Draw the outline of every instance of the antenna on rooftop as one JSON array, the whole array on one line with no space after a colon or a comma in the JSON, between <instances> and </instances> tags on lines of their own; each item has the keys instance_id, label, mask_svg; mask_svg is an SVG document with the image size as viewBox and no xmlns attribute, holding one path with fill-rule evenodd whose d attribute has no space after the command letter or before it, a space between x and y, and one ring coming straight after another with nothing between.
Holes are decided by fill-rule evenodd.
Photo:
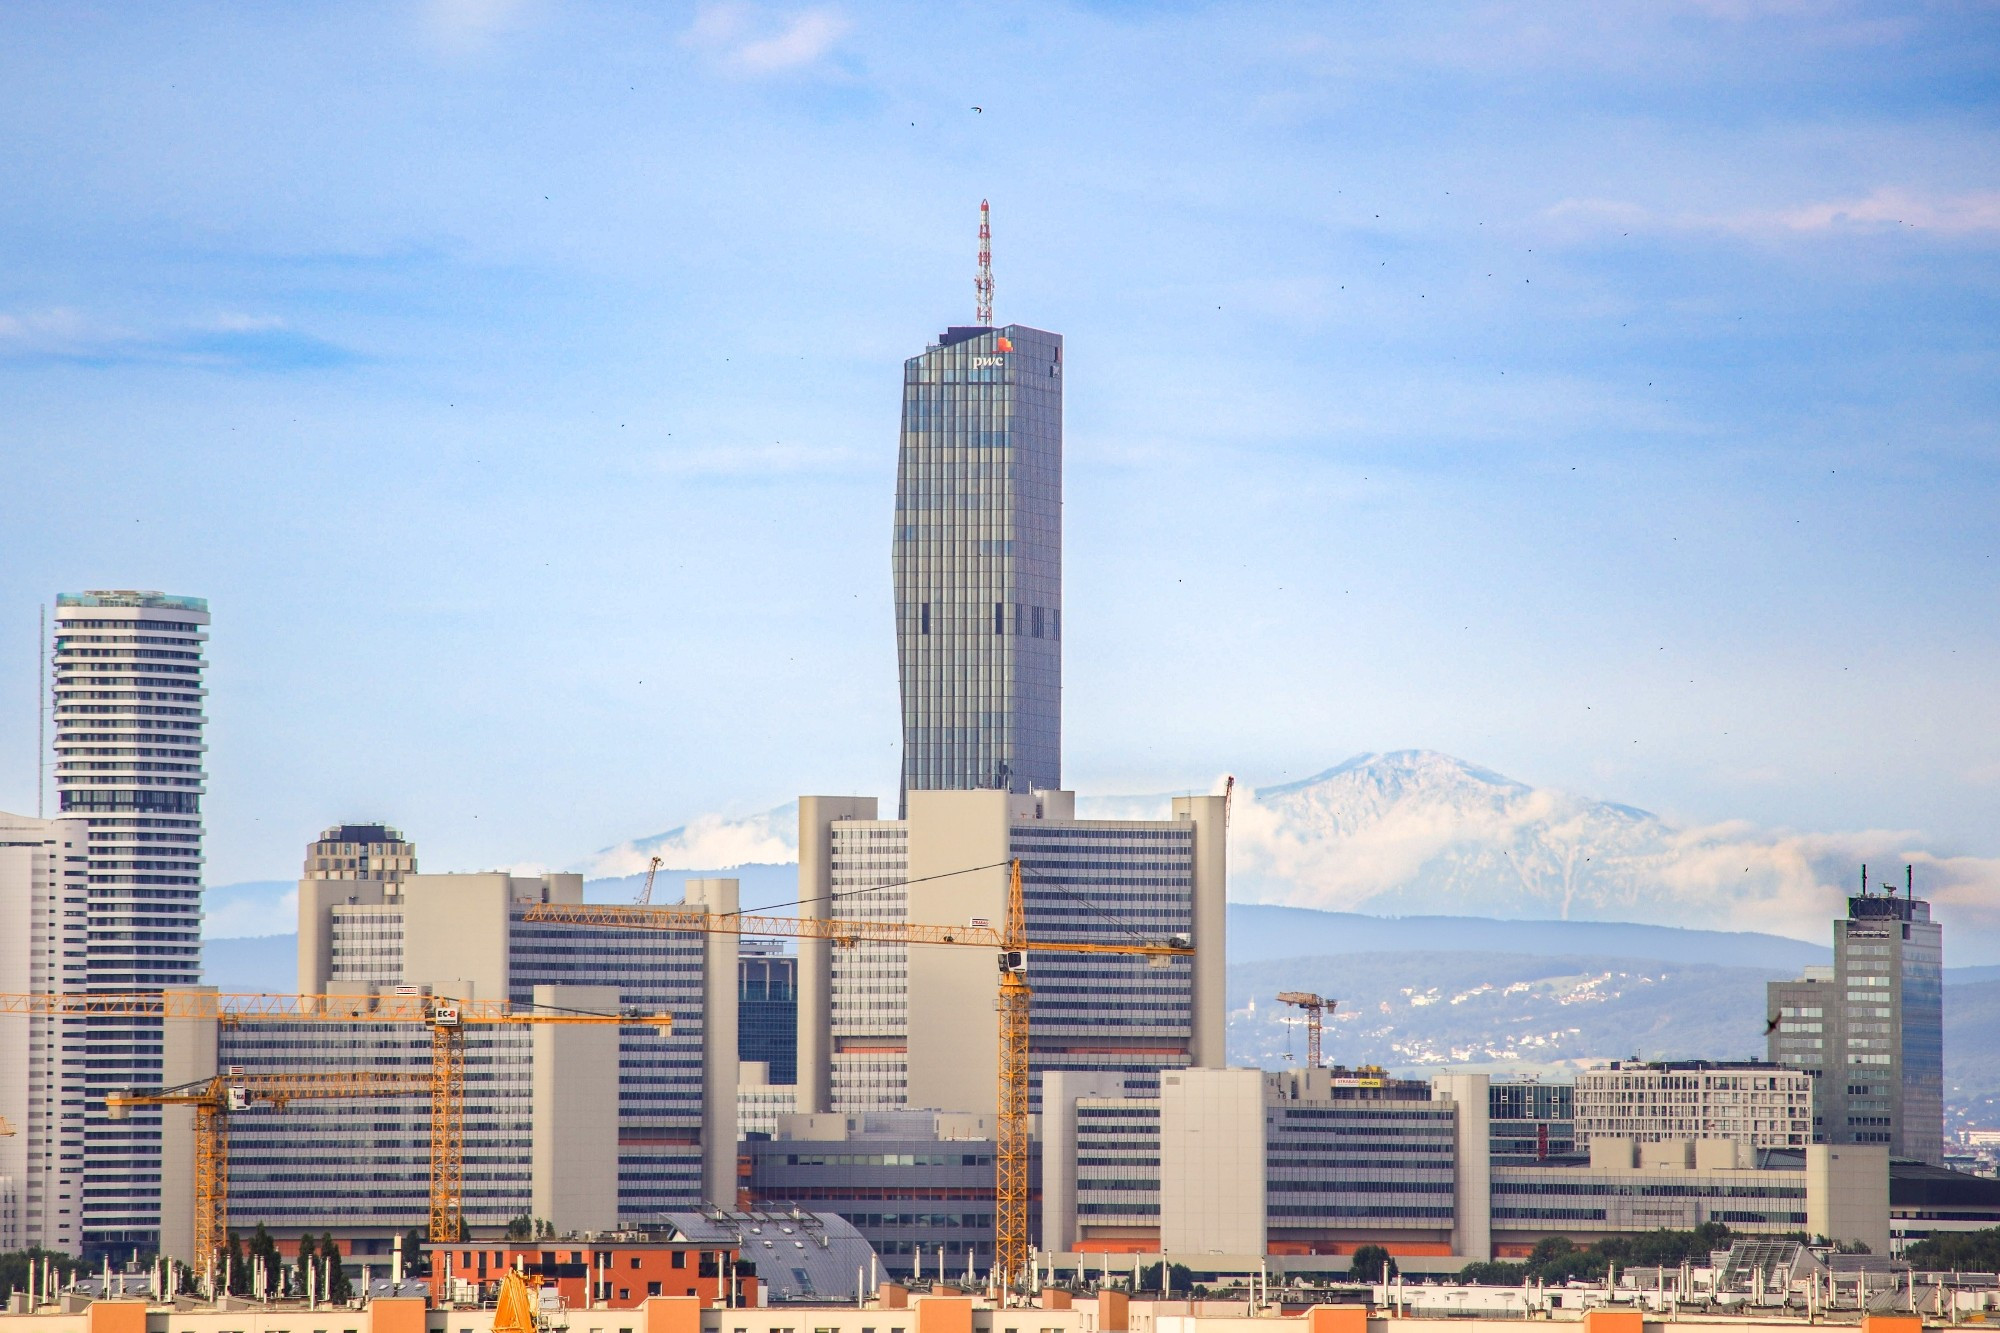
<instances>
[{"instance_id":1,"label":"antenna on rooftop","mask_svg":"<svg viewBox=\"0 0 2000 1333\"><path fill-rule=\"evenodd\" d=\"M988 201L982 200L980 210L978 265L975 287L977 299L976 322L980 327L991 327L993 323L993 279L991 270L990 213Z\"/></svg>"}]
</instances>

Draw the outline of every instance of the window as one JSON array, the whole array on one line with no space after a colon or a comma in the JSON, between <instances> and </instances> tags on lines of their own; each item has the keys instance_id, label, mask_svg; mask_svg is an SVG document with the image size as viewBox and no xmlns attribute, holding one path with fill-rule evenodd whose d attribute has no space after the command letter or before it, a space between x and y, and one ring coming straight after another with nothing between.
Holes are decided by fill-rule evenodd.
<instances>
[{"instance_id":1,"label":"window","mask_svg":"<svg viewBox=\"0 0 2000 1333\"><path fill-rule=\"evenodd\" d=\"M652 1281L648 1283L648 1296L659 1296L663 1294L661 1281Z\"/></svg>"},{"instance_id":2,"label":"window","mask_svg":"<svg viewBox=\"0 0 2000 1333\"><path fill-rule=\"evenodd\" d=\"M686 1266L686 1251L675 1251L672 1256L672 1267L676 1269L684 1269Z\"/></svg>"},{"instance_id":3,"label":"window","mask_svg":"<svg viewBox=\"0 0 2000 1333\"><path fill-rule=\"evenodd\" d=\"M636 1270L640 1268L641 1264L640 1258L635 1255L630 1257L629 1262L630 1269Z\"/></svg>"},{"instance_id":4,"label":"window","mask_svg":"<svg viewBox=\"0 0 2000 1333\"><path fill-rule=\"evenodd\" d=\"M920 617L921 625L920 632L927 636L930 632L930 605L927 601L921 607Z\"/></svg>"},{"instance_id":5,"label":"window","mask_svg":"<svg viewBox=\"0 0 2000 1333\"><path fill-rule=\"evenodd\" d=\"M995 602L994 607L994 635L1004 635L1004 604Z\"/></svg>"}]
</instances>

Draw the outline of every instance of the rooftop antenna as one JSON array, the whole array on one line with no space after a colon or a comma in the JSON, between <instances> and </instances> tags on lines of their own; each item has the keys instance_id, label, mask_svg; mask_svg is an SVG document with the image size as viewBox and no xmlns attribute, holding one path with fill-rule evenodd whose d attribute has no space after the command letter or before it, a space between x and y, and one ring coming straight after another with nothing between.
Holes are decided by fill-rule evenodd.
<instances>
[{"instance_id":1,"label":"rooftop antenna","mask_svg":"<svg viewBox=\"0 0 2000 1333\"><path fill-rule=\"evenodd\" d=\"M977 300L976 323L982 327L993 327L993 280L991 270L990 225L989 201L983 199L980 208L978 271L975 282Z\"/></svg>"},{"instance_id":2,"label":"rooftop antenna","mask_svg":"<svg viewBox=\"0 0 2000 1333\"><path fill-rule=\"evenodd\" d=\"M1867 868L1865 862L1861 867L1861 896L1867 897Z\"/></svg>"},{"instance_id":3,"label":"rooftop antenna","mask_svg":"<svg viewBox=\"0 0 2000 1333\"><path fill-rule=\"evenodd\" d=\"M1913 864L1906 863L1906 900L1913 901Z\"/></svg>"}]
</instances>

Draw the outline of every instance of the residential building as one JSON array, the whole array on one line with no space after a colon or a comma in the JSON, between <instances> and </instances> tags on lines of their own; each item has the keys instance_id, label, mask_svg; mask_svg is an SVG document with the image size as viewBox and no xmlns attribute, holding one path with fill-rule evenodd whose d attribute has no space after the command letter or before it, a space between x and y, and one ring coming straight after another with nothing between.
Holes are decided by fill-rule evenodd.
<instances>
[{"instance_id":1,"label":"residential building","mask_svg":"<svg viewBox=\"0 0 2000 1333\"><path fill-rule=\"evenodd\" d=\"M1576 1144L1586 1151L1597 1139L1609 1137L1644 1143L1725 1138L1754 1148L1803 1147L1812 1141L1813 1085L1807 1073L1766 1062L1657 1062L1621 1061L1577 1074L1574 1091Z\"/></svg>"},{"instance_id":2,"label":"residential building","mask_svg":"<svg viewBox=\"0 0 2000 1333\"><path fill-rule=\"evenodd\" d=\"M79 1253L82 1237L86 1099L85 1021L79 1017L0 1013L0 1116L15 1132L0 1137L0 1254L35 1247L70 1254ZM40 819L0 813L0 992L54 994L83 991L87 988L89 935L88 825L81 819Z\"/></svg>"},{"instance_id":3,"label":"residential building","mask_svg":"<svg viewBox=\"0 0 2000 1333\"><path fill-rule=\"evenodd\" d=\"M199 982L205 756L205 648L209 615L205 600L150 591L108 590L57 595L52 642L54 758L59 813L88 827L88 989L99 993L192 986ZM160 1227L161 1115L141 1112L122 1122L105 1117L101 1098L112 1088L158 1084L161 1071L161 1021L147 1018L92 1016L83 1023L90 1059L86 1071L86 1156L81 1245L86 1254L127 1257L156 1250Z\"/></svg>"},{"instance_id":4,"label":"residential building","mask_svg":"<svg viewBox=\"0 0 2000 1333\"><path fill-rule=\"evenodd\" d=\"M536 903L582 901L581 875L412 874L400 881L304 879L299 883L301 974L314 991L353 996L361 1011L396 1005L399 988L428 988L435 995L591 1012L667 1013L673 1026L469 1026L466 1033L465 1214L469 1226L491 1228L526 1213L566 1231L648 1224L672 1211L736 1199L737 940L727 933L640 932L527 921L523 914ZM382 1237L427 1220L429 1104L422 1096L293 1103L232 1118L230 1215L236 1223ZM248 1018L219 1029L185 1022L169 1026L168 1062L177 1081L201 1077L230 1065L255 1073L321 1069L426 1070L431 1038L422 1025L357 1019L301 1024ZM191 1179L175 1156L165 1187L172 1242L192 1210ZM687 900L717 913L737 910L737 881L696 879L687 882Z\"/></svg>"},{"instance_id":5,"label":"residential building","mask_svg":"<svg viewBox=\"0 0 2000 1333\"><path fill-rule=\"evenodd\" d=\"M1809 969L1800 979L1768 983L1767 1004L1774 1027L1767 1038L1771 1060L1813 1074L1815 1081L1816 1138L1826 1143L1883 1143L1894 1157L1940 1165L1943 1153L1942 931L1927 901L1916 899L1907 879L1904 892L1868 893L1864 867L1861 894L1849 898L1847 917L1834 921L1834 960L1831 968Z\"/></svg>"},{"instance_id":6,"label":"residential building","mask_svg":"<svg viewBox=\"0 0 2000 1333\"><path fill-rule=\"evenodd\" d=\"M800 894L806 914L929 924L1001 923L1005 916L1010 861L1019 859L1029 940L1107 943L1190 939L1196 955L1165 959L1099 954L1029 952L1031 1101L1038 1103L1042 1076L1052 1069L1111 1072L1156 1083L1160 1069L1224 1063L1225 805L1222 796L1175 799L1166 819L1078 820L1073 792L911 791L905 820L880 820L872 798L800 798ZM799 942L799 1110L850 1112L909 1108L989 1113L995 1110L998 1048L993 967L956 946L865 943L834 950L825 941Z\"/></svg>"},{"instance_id":7,"label":"residential building","mask_svg":"<svg viewBox=\"0 0 2000 1333\"><path fill-rule=\"evenodd\" d=\"M903 734L902 793L939 789L992 789L1019 794L1060 788L1062 596L1062 338L1021 325L951 327L921 355L905 361L892 554L896 634Z\"/></svg>"},{"instance_id":8,"label":"residential building","mask_svg":"<svg viewBox=\"0 0 2000 1333\"><path fill-rule=\"evenodd\" d=\"M992 1116L910 1110L839 1115L787 1115L779 1117L772 1138L744 1144L748 1195L754 1206L769 1211L799 1208L841 1217L856 1228L880 1257L884 1276L904 1279L941 1272L956 1279L972 1268L982 1275L992 1266L995 1205L994 1128ZM1039 1197L1030 1201L1031 1227L1039 1210ZM1034 1159L1029 1170L1033 1180L1040 1163Z\"/></svg>"}]
</instances>

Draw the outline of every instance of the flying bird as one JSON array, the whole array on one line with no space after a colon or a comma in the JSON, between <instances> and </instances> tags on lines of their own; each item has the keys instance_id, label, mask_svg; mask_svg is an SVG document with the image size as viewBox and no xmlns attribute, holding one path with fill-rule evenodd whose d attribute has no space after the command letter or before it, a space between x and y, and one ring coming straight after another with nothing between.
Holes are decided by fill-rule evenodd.
<instances>
[{"instance_id":1,"label":"flying bird","mask_svg":"<svg viewBox=\"0 0 2000 1333\"><path fill-rule=\"evenodd\" d=\"M977 113L983 114L983 107L975 105L970 108L972 110Z\"/></svg>"},{"instance_id":2,"label":"flying bird","mask_svg":"<svg viewBox=\"0 0 2000 1333\"><path fill-rule=\"evenodd\" d=\"M1767 1023L1766 1034L1767 1036L1778 1029L1780 1022L1780 1016L1772 1016Z\"/></svg>"}]
</instances>

